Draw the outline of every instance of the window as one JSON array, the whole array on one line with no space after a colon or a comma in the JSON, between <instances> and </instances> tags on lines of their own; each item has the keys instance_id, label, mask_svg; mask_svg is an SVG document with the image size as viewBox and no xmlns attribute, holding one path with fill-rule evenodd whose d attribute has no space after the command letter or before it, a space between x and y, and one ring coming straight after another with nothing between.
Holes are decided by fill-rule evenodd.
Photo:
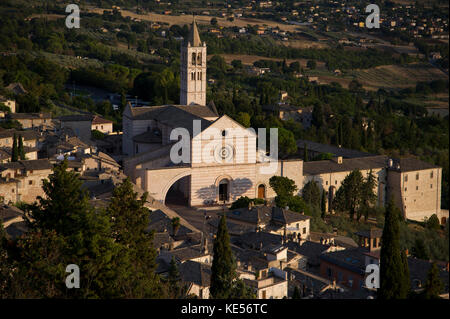
<instances>
[{"instance_id":1,"label":"window","mask_svg":"<svg viewBox=\"0 0 450 319\"><path fill-rule=\"evenodd\" d=\"M101 125L101 129L103 129L103 125Z\"/></svg>"},{"instance_id":2,"label":"window","mask_svg":"<svg viewBox=\"0 0 450 319\"><path fill-rule=\"evenodd\" d=\"M192 65L196 65L196 54L194 51L192 54Z\"/></svg>"},{"instance_id":3,"label":"window","mask_svg":"<svg viewBox=\"0 0 450 319\"><path fill-rule=\"evenodd\" d=\"M10 191L13 193L16 191L13 189Z\"/></svg>"},{"instance_id":4,"label":"window","mask_svg":"<svg viewBox=\"0 0 450 319\"><path fill-rule=\"evenodd\" d=\"M303 234L306 234L306 227L304 227L303 230Z\"/></svg>"},{"instance_id":5,"label":"window","mask_svg":"<svg viewBox=\"0 0 450 319\"><path fill-rule=\"evenodd\" d=\"M419 188L419 186L416 186L416 192Z\"/></svg>"},{"instance_id":6,"label":"window","mask_svg":"<svg viewBox=\"0 0 450 319\"><path fill-rule=\"evenodd\" d=\"M404 181L407 182L408 180L408 175L405 175L404 177Z\"/></svg>"},{"instance_id":7,"label":"window","mask_svg":"<svg viewBox=\"0 0 450 319\"><path fill-rule=\"evenodd\" d=\"M195 72L191 72L191 80L195 80Z\"/></svg>"},{"instance_id":8,"label":"window","mask_svg":"<svg viewBox=\"0 0 450 319\"><path fill-rule=\"evenodd\" d=\"M335 185L337 185L337 180L335 180Z\"/></svg>"},{"instance_id":9,"label":"window","mask_svg":"<svg viewBox=\"0 0 450 319\"><path fill-rule=\"evenodd\" d=\"M197 65L201 66L202 64L202 54L201 52L197 54Z\"/></svg>"},{"instance_id":10,"label":"window","mask_svg":"<svg viewBox=\"0 0 450 319\"><path fill-rule=\"evenodd\" d=\"M326 181L326 185L328 185L328 181Z\"/></svg>"},{"instance_id":11,"label":"window","mask_svg":"<svg viewBox=\"0 0 450 319\"><path fill-rule=\"evenodd\" d=\"M433 170L430 174L430 177L432 180L433 176Z\"/></svg>"},{"instance_id":12,"label":"window","mask_svg":"<svg viewBox=\"0 0 450 319\"><path fill-rule=\"evenodd\" d=\"M31 180L29 180L29 185L33 185L33 181Z\"/></svg>"},{"instance_id":13,"label":"window","mask_svg":"<svg viewBox=\"0 0 450 319\"><path fill-rule=\"evenodd\" d=\"M296 224L296 229L299 229L299 223Z\"/></svg>"},{"instance_id":14,"label":"window","mask_svg":"<svg viewBox=\"0 0 450 319\"><path fill-rule=\"evenodd\" d=\"M434 188L433 187L433 184L430 184L430 189Z\"/></svg>"},{"instance_id":15,"label":"window","mask_svg":"<svg viewBox=\"0 0 450 319\"><path fill-rule=\"evenodd\" d=\"M405 187L405 193L407 191L407 187Z\"/></svg>"},{"instance_id":16,"label":"window","mask_svg":"<svg viewBox=\"0 0 450 319\"><path fill-rule=\"evenodd\" d=\"M416 176L416 180L419 180L419 173L417 173Z\"/></svg>"}]
</instances>

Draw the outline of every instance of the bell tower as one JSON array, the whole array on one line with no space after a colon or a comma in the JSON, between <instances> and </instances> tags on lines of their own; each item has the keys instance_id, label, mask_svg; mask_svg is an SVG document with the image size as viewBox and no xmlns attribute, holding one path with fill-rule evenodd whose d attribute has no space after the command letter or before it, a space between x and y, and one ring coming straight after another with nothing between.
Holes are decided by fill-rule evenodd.
<instances>
[{"instance_id":1,"label":"bell tower","mask_svg":"<svg viewBox=\"0 0 450 319\"><path fill-rule=\"evenodd\" d=\"M194 17L189 37L185 43L181 47L181 69L180 76L181 80L180 87L180 105L191 105L196 104L206 106L206 60L207 52L206 43L202 43L199 34L196 22Z\"/></svg>"}]
</instances>

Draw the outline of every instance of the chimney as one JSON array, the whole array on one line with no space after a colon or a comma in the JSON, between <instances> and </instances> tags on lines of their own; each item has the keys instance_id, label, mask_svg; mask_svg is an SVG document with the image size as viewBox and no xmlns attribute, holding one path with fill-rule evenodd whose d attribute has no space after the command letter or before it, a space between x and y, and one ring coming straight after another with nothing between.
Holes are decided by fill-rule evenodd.
<instances>
[{"instance_id":1,"label":"chimney","mask_svg":"<svg viewBox=\"0 0 450 319\"><path fill-rule=\"evenodd\" d=\"M342 164L343 160L342 156L336 156L331 159L338 164Z\"/></svg>"}]
</instances>

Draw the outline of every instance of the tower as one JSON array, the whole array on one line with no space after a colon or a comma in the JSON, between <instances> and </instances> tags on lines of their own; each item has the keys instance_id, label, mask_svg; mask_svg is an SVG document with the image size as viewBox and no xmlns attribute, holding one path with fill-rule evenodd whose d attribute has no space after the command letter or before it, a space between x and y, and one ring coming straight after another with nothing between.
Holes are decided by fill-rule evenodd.
<instances>
[{"instance_id":1,"label":"tower","mask_svg":"<svg viewBox=\"0 0 450 319\"><path fill-rule=\"evenodd\" d=\"M181 69L180 76L181 80L180 89L180 105L189 105L196 104L206 106L206 58L207 52L206 43L202 43L199 34L196 22L194 17L188 40L181 47Z\"/></svg>"}]
</instances>

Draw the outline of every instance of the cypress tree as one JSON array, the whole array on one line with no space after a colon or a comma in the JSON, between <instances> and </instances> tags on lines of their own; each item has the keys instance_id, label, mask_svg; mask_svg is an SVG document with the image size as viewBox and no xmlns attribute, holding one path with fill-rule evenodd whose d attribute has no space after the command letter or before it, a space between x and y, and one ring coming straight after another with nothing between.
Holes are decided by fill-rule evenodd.
<instances>
[{"instance_id":1,"label":"cypress tree","mask_svg":"<svg viewBox=\"0 0 450 319\"><path fill-rule=\"evenodd\" d=\"M307 147L308 148L307 144L304 144L304 151L303 158L304 162L307 162L308 160L308 151Z\"/></svg>"},{"instance_id":2,"label":"cypress tree","mask_svg":"<svg viewBox=\"0 0 450 319\"><path fill-rule=\"evenodd\" d=\"M324 218L325 218L326 214L326 194L325 189L322 190L321 203L321 217Z\"/></svg>"},{"instance_id":3,"label":"cypress tree","mask_svg":"<svg viewBox=\"0 0 450 319\"><path fill-rule=\"evenodd\" d=\"M220 220L213 248L213 261L211 271L211 285L210 290L211 296L215 299L228 299L232 296L233 282L237 278L236 270L236 264L232 252L230 244L230 239L227 228L225 215L223 215Z\"/></svg>"},{"instance_id":4,"label":"cypress tree","mask_svg":"<svg viewBox=\"0 0 450 319\"><path fill-rule=\"evenodd\" d=\"M18 153L20 160L24 160L26 159L25 157L25 153L24 149L23 140L21 135L19 135L18 142Z\"/></svg>"},{"instance_id":5,"label":"cypress tree","mask_svg":"<svg viewBox=\"0 0 450 319\"><path fill-rule=\"evenodd\" d=\"M180 284L181 277L179 271L178 266L174 257L172 255L172 258L170 264L168 275L168 297L173 299L177 299L181 297L182 296L182 292Z\"/></svg>"},{"instance_id":6,"label":"cypress tree","mask_svg":"<svg viewBox=\"0 0 450 319\"><path fill-rule=\"evenodd\" d=\"M211 283L210 290L211 298L218 299L255 299L256 297L251 288L247 287L243 281L244 280L239 279L236 270L237 266L230 245L230 239L227 228L225 215L223 215L220 220L213 248L213 261L211 269Z\"/></svg>"},{"instance_id":7,"label":"cypress tree","mask_svg":"<svg viewBox=\"0 0 450 319\"><path fill-rule=\"evenodd\" d=\"M388 203L386 208L385 223L382 238L382 244L380 256L380 288L378 291L378 298L383 299L407 299L410 288L408 265L406 259L406 255L401 251L399 234L400 228L399 224L401 216L400 210L396 207L392 198Z\"/></svg>"},{"instance_id":8,"label":"cypress tree","mask_svg":"<svg viewBox=\"0 0 450 319\"><path fill-rule=\"evenodd\" d=\"M423 293L423 297L426 299L437 299L441 298L439 296L443 287L443 284L440 278L439 274L439 270L435 262L434 261L427 275L427 279L425 284L425 288Z\"/></svg>"},{"instance_id":9,"label":"cypress tree","mask_svg":"<svg viewBox=\"0 0 450 319\"><path fill-rule=\"evenodd\" d=\"M300 292L298 286L295 286L292 299L301 299Z\"/></svg>"},{"instance_id":10,"label":"cypress tree","mask_svg":"<svg viewBox=\"0 0 450 319\"><path fill-rule=\"evenodd\" d=\"M14 134L13 139L12 153L11 162L17 162L19 158L19 154L17 142L17 138L16 134Z\"/></svg>"}]
</instances>

